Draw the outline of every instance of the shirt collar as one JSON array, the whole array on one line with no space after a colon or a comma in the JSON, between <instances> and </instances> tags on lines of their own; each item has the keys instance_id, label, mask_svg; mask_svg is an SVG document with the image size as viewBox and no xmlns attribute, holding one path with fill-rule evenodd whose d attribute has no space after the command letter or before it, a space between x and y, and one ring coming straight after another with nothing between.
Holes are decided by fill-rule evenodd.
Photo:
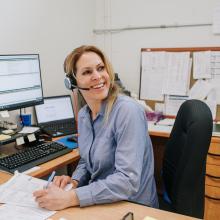
<instances>
[{"instance_id":1,"label":"shirt collar","mask_svg":"<svg viewBox=\"0 0 220 220\"><path fill-rule=\"evenodd\" d=\"M104 116L106 108L107 103L107 99L106 99L102 101L100 110L98 114L97 113L97 118L100 114L100 116ZM87 105L83 107L83 112L82 117L90 117L90 113L91 111L88 105Z\"/></svg>"}]
</instances>

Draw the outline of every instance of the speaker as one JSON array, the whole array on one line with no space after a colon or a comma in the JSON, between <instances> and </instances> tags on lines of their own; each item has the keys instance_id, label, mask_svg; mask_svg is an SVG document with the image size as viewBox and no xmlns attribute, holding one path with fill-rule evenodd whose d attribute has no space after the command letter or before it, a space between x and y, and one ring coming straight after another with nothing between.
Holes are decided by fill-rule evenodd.
<instances>
[{"instance_id":1,"label":"speaker","mask_svg":"<svg viewBox=\"0 0 220 220\"><path fill-rule=\"evenodd\" d=\"M65 87L70 90L72 90L77 87L77 83L75 78L71 73L70 75L66 75L66 76L64 80Z\"/></svg>"}]
</instances>

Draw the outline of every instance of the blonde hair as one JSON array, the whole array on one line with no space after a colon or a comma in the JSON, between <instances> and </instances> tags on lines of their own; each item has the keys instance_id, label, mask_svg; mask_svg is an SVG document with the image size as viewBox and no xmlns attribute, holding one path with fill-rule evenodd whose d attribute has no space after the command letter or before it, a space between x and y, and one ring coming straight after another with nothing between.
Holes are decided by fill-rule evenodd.
<instances>
[{"instance_id":1,"label":"blonde hair","mask_svg":"<svg viewBox=\"0 0 220 220\"><path fill-rule=\"evenodd\" d=\"M77 70L76 66L77 62L81 56L85 53L89 52L93 52L97 54L102 60L106 69L108 74L109 74L110 80L110 86L108 95L106 99L107 99L107 104L105 112L105 122L107 122L114 103L117 97L119 92L119 88L117 84L114 81L115 75L111 64L105 55L101 50L94 46L87 45L83 45L73 50L66 58L64 62L64 70L67 75L76 75Z\"/></svg>"}]
</instances>

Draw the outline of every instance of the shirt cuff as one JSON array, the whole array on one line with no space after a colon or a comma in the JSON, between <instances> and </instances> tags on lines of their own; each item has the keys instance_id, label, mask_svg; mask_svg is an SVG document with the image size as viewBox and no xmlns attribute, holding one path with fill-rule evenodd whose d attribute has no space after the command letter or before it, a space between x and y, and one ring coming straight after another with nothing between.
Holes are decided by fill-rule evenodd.
<instances>
[{"instance_id":1,"label":"shirt cuff","mask_svg":"<svg viewBox=\"0 0 220 220\"><path fill-rule=\"evenodd\" d=\"M78 183L83 175L81 173L77 172L73 173L73 174L71 178L78 181Z\"/></svg>"},{"instance_id":2,"label":"shirt cuff","mask_svg":"<svg viewBox=\"0 0 220 220\"><path fill-rule=\"evenodd\" d=\"M93 200L91 191L89 190L89 186L85 186L77 188L76 187L75 191L79 200L80 206L81 207L89 206L95 204Z\"/></svg>"}]
</instances>

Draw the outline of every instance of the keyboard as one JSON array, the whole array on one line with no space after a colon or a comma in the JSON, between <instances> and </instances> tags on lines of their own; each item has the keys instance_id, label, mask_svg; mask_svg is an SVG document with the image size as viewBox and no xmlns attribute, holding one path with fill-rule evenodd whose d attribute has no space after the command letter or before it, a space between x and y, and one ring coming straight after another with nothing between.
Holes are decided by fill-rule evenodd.
<instances>
[{"instance_id":1,"label":"keyboard","mask_svg":"<svg viewBox=\"0 0 220 220\"><path fill-rule=\"evenodd\" d=\"M48 124L41 127L42 131L46 133L47 134L48 134L53 137L56 137L66 135L77 133L76 127L74 123L72 122L68 122L60 123L60 122L58 123Z\"/></svg>"},{"instance_id":2,"label":"keyboard","mask_svg":"<svg viewBox=\"0 0 220 220\"><path fill-rule=\"evenodd\" d=\"M35 145L32 147L27 147L23 150L11 155L1 158L0 159L0 170L3 170L12 173L16 170L20 172L22 172L35 166L46 162L68 153L72 151L73 150L68 148L63 145L56 142L49 142L47 143L42 143Z\"/></svg>"}]
</instances>

